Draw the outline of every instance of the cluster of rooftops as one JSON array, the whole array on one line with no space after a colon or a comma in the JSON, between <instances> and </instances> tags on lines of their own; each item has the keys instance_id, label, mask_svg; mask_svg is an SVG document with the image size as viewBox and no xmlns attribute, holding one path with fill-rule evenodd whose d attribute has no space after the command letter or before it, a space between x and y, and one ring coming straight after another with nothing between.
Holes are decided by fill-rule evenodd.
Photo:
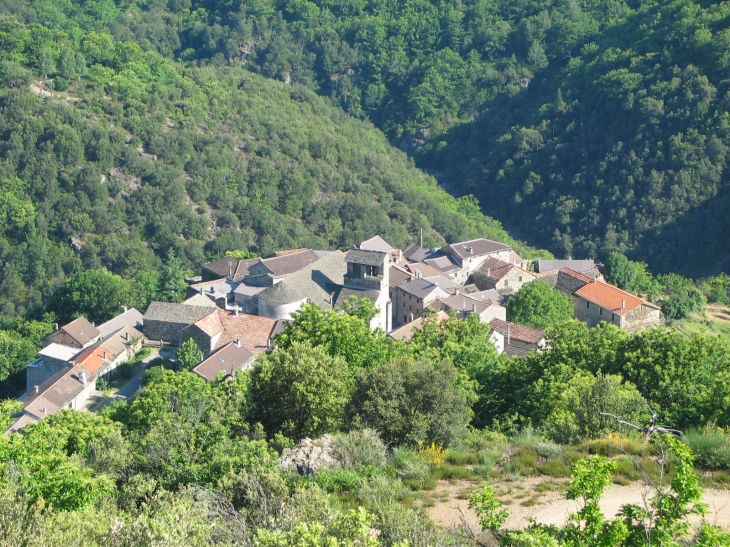
<instances>
[{"instance_id":1,"label":"cluster of rooftops","mask_svg":"<svg viewBox=\"0 0 730 547\"><path fill-rule=\"evenodd\" d=\"M509 245L485 239L476 239L431 249L414 244L404 251L395 248L378 235L343 252L297 249L277 252L274 257L239 260L228 256L203 266L200 278L190 280L187 297L182 303L152 302L144 314L124 307L118 316L98 327L81 317L47 335L37 359L27 367L28 392L23 399L24 410L10 429L17 429L63 408L87 408L98 378L112 376L117 366L130 358L143 344L176 347L193 338L205 357L192 371L209 381L251 367L258 355L273 347L275 338L303 305L311 302L325 309L341 308L350 297L368 298L378 311L370 326L384 330L393 339L408 341L425 320L441 321L453 313L462 318L473 314L491 327L489 336L498 351L512 357L546 349L545 332L507 321L503 302L526 284L540 279L572 298L576 317L591 326L605 320L627 330L641 330L660 320L659 308L604 281L600 265L591 260L523 260Z\"/></svg>"}]
</instances>

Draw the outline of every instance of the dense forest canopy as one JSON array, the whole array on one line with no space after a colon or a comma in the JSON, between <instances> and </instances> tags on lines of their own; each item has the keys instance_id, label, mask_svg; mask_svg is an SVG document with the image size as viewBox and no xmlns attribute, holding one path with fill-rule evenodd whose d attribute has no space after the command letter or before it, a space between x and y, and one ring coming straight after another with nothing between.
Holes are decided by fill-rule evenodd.
<instances>
[{"instance_id":1,"label":"dense forest canopy","mask_svg":"<svg viewBox=\"0 0 730 547\"><path fill-rule=\"evenodd\" d=\"M400 147L415 153L419 164L442 174L452 186L477 194L486 212L503 221L533 245L545 247L560 255L605 257L612 250L649 262L654 270L701 275L727 270L727 186L725 172L727 137L727 4L696 3L686 0L667 3L641 2L444 0L440 1L259 0L223 1L206 0L61 2L4 0L4 9L24 21L75 33L106 30L116 38L192 65L241 66L268 77L300 84L328 97L352 116L369 119Z\"/></svg>"}]
</instances>

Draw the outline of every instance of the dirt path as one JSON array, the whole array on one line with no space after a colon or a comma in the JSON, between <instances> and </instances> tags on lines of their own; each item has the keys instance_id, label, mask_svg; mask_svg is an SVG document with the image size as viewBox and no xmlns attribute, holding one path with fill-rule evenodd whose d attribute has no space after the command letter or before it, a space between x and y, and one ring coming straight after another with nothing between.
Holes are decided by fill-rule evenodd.
<instances>
[{"instance_id":1,"label":"dirt path","mask_svg":"<svg viewBox=\"0 0 730 547\"><path fill-rule=\"evenodd\" d=\"M532 478L509 483L499 483L494 485L500 499L509 511L509 516L505 524L506 529L520 529L528 526L527 517L534 518L538 523L560 525L566 524L569 514L578 510L580 504L576 501L566 500L564 494L565 481L547 480L540 478ZM430 517L438 524L445 527L457 526L461 523L459 508L463 513L467 522L474 530L478 530L476 516L468 507L468 501L458 498L465 490L477 488L476 483L465 481L453 483L440 480L435 493L439 499L434 506L428 510ZM630 503L644 504L644 497L651 498L651 491L640 482L627 486L613 485L607 488L600 505L604 514L608 517L614 517L622 505ZM709 508L709 514L705 517L708 522L730 529L730 490L704 489L703 501ZM554 489L541 493L535 489L544 483L552 485ZM690 521L697 525L702 519L694 516Z\"/></svg>"}]
</instances>

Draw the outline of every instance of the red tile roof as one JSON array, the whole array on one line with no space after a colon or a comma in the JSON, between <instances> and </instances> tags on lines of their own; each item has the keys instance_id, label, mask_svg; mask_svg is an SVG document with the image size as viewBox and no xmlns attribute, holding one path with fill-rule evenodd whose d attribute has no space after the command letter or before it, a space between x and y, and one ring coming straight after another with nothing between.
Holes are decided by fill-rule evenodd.
<instances>
[{"instance_id":1,"label":"red tile roof","mask_svg":"<svg viewBox=\"0 0 730 547\"><path fill-rule=\"evenodd\" d=\"M256 356L268 349L269 341L278 322L276 319L248 314L240 314L236 317L232 312L221 310L218 311L220 320L224 328L224 332L217 345L221 347L235 340L239 340L243 346Z\"/></svg>"},{"instance_id":2,"label":"red tile roof","mask_svg":"<svg viewBox=\"0 0 730 547\"><path fill-rule=\"evenodd\" d=\"M100 345L89 348L81 353L75 360L75 364L81 366L89 372L94 373L104 365L106 361L113 358L113 353L109 350Z\"/></svg>"},{"instance_id":3,"label":"red tile roof","mask_svg":"<svg viewBox=\"0 0 730 547\"><path fill-rule=\"evenodd\" d=\"M425 321L423 317L419 317L412 321L390 332L389 336L394 339L409 342L413 336L414 330L422 328L424 321ZM425 320L428 321L437 321L440 323L448 319L450 315L440 310L436 315Z\"/></svg>"},{"instance_id":4,"label":"red tile roof","mask_svg":"<svg viewBox=\"0 0 730 547\"><path fill-rule=\"evenodd\" d=\"M528 327L520 324L509 322L494 318L489 324L499 333L506 337L509 328L510 339L520 341L531 344L536 344L545 338L545 332L541 330Z\"/></svg>"},{"instance_id":5,"label":"red tile roof","mask_svg":"<svg viewBox=\"0 0 730 547\"><path fill-rule=\"evenodd\" d=\"M519 267L514 265L492 257L488 258L478 267L477 272L483 274L491 279L500 280L510 272L514 268Z\"/></svg>"},{"instance_id":6,"label":"red tile roof","mask_svg":"<svg viewBox=\"0 0 730 547\"><path fill-rule=\"evenodd\" d=\"M576 295L586 300L614 313L621 315L635 308L643 303L642 299L605 282L596 281L586 285L575 292Z\"/></svg>"}]
</instances>

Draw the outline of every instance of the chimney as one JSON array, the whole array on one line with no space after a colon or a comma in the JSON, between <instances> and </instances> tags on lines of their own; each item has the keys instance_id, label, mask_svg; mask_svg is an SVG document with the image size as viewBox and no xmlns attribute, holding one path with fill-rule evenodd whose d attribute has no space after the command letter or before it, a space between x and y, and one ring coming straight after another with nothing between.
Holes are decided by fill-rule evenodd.
<instances>
[{"instance_id":1,"label":"chimney","mask_svg":"<svg viewBox=\"0 0 730 547\"><path fill-rule=\"evenodd\" d=\"M454 294L458 296L459 294L460 296L460 289L456 289Z\"/></svg>"},{"instance_id":2,"label":"chimney","mask_svg":"<svg viewBox=\"0 0 730 547\"><path fill-rule=\"evenodd\" d=\"M82 384L85 385L87 384L86 374L85 371L80 371L79 374L79 379Z\"/></svg>"},{"instance_id":3,"label":"chimney","mask_svg":"<svg viewBox=\"0 0 730 547\"><path fill-rule=\"evenodd\" d=\"M476 303L473 303L472 306L472 312L475 313L476 313Z\"/></svg>"},{"instance_id":4,"label":"chimney","mask_svg":"<svg viewBox=\"0 0 730 547\"><path fill-rule=\"evenodd\" d=\"M487 273L487 277L491 277L491 267L488 267Z\"/></svg>"},{"instance_id":5,"label":"chimney","mask_svg":"<svg viewBox=\"0 0 730 547\"><path fill-rule=\"evenodd\" d=\"M120 309L121 314L127 313L128 309L126 306L121 306Z\"/></svg>"},{"instance_id":6,"label":"chimney","mask_svg":"<svg viewBox=\"0 0 730 547\"><path fill-rule=\"evenodd\" d=\"M104 349L103 354L103 359L106 360L107 358L107 353Z\"/></svg>"},{"instance_id":7,"label":"chimney","mask_svg":"<svg viewBox=\"0 0 730 547\"><path fill-rule=\"evenodd\" d=\"M42 409L43 414L46 414L47 412L47 408L44 406Z\"/></svg>"},{"instance_id":8,"label":"chimney","mask_svg":"<svg viewBox=\"0 0 730 547\"><path fill-rule=\"evenodd\" d=\"M510 345L511 337L511 326L508 322L507 329L507 339L506 341L507 345Z\"/></svg>"},{"instance_id":9,"label":"chimney","mask_svg":"<svg viewBox=\"0 0 730 547\"><path fill-rule=\"evenodd\" d=\"M59 326L58 323L54 323L53 325L53 329L54 331L58 331L59 330Z\"/></svg>"},{"instance_id":10,"label":"chimney","mask_svg":"<svg viewBox=\"0 0 730 547\"><path fill-rule=\"evenodd\" d=\"M95 327L95 322L91 322L92 326Z\"/></svg>"},{"instance_id":11,"label":"chimney","mask_svg":"<svg viewBox=\"0 0 730 547\"><path fill-rule=\"evenodd\" d=\"M38 394L39 392L39 385L34 385L33 388L35 394Z\"/></svg>"},{"instance_id":12,"label":"chimney","mask_svg":"<svg viewBox=\"0 0 730 547\"><path fill-rule=\"evenodd\" d=\"M416 269L415 272L415 278L418 279L422 278L422 271L421 273L420 269Z\"/></svg>"},{"instance_id":13,"label":"chimney","mask_svg":"<svg viewBox=\"0 0 730 547\"><path fill-rule=\"evenodd\" d=\"M623 311L625 307L625 299L622 299L622 303L621 310Z\"/></svg>"},{"instance_id":14,"label":"chimney","mask_svg":"<svg viewBox=\"0 0 730 547\"><path fill-rule=\"evenodd\" d=\"M236 339L234 342L235 346L239 348L241 347L241 344L240 339Z\"/></svg>"},{"instance_id":15,"label":"chimney","mask_svg":"<svg viewBox=\"0 0 730 547\"><path fill-rule=\"evenodd\" d=\"M124 334L124 338L127 342L128 340L129 342L130 338L129 332L125 332Z\"/></svg>"},{"instance_id":16,"label":"chimney","mask_svg":"<svg viewBox=\"0 0 730 547\"><path fill-rule=\"evenodd\" d=\"M414 314L412 313L410 313L409 316L409 322L413 322L414 318Z\"/></svg>"},{"instance_id":17,"label":"chimney","mask_svg":"<svg viewBox=\"0 0 730 547\"><path fill-rule=\"evenodd\" d=\"M229 277L232 278L232 261L229 260L228 262L229 272Z\"/></svg>"},{"instance_id":18,"label":"chimney","mask_svg":"<svg viewBox=\"0 0 730 547\"><path fill-rule=\"evenodd\" d=\"M235 318L236 317L238 317L239 313L239 307L240 306L236 305L233 310Z\"/></svg>"}]
</instances>

